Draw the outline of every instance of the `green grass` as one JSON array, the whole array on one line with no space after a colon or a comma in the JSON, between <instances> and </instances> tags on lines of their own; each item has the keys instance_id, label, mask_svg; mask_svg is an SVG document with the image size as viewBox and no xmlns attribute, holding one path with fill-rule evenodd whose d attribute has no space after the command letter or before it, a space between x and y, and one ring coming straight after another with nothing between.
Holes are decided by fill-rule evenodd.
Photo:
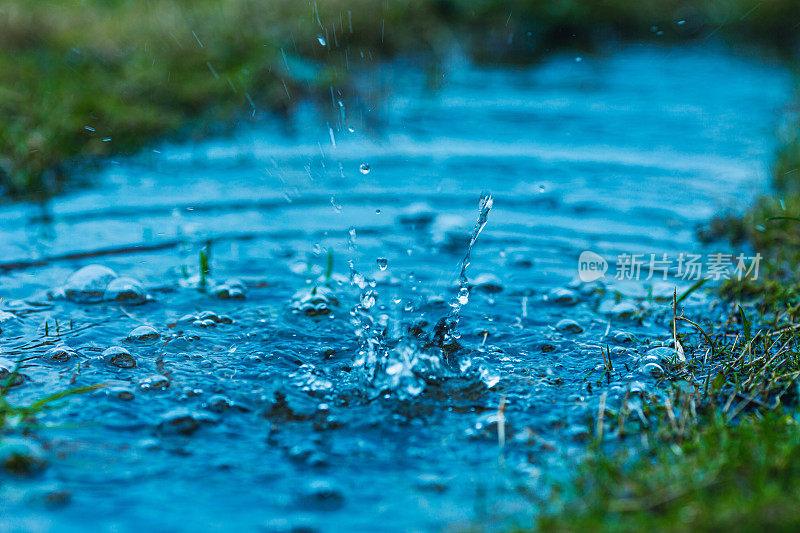
<instances>
[{"instance_id":1,"label":"green grass","mask_svg":"<svg viewBox=\"0 0 800 533\"><path fill-rule=\"evenodd\" d=\"M531 60L558 47L591 47L619 37L663 41L706 37L710 34L791 50L797 42L800 3L790 0L702 0L688 3L681 0L554 0L546 3L536 0L322 0L315 2L300 0L5 0L0 7L0 186L10 195L53 194L70 178L83 174L83 164L104 156L135 151L155 139L170 135L200 136L225 129L254 110L287 111L301 98L329 95L331 85L343 87L351 70L392 54L442 54L456 45L480 60ZM326 45L321 45L316 36L323 35Z\"/></svg>"},{"instance_id":2,"label":"green grass","mask_svg":"<svg viewBox=\"0 0 800 533\"><path fill-rule=\"evenodd\" d=\"M800 428L795 417L780 413L743 416L734 426L712 417L682 439L660 438L637 456L626 454L591 456L583 467L576 483L574 496L558 513L543 517L537 526L546 531L750 531L766 530L789 531L800 527L800 509L796 506L800 495Z\"/></svg>"},{"instance_id":3,"label":"green grass","mask_svg":"<svg viewBox=\"0 0 800 533\"><path fill-rule=\"evenodd\" d=\"M800 494L800 431L798 405L798 380L800 376L800 314L797 307L787 310L779 300L772 300L774 316L732 307L729 314L716 321L698 321L703 333L693 328L679 335L689 362L670 369L663 391L640 395L642 415L635 415L624 403L604 414L605 440L597 443L580 467L578 476L568 484L541 517L535 528L547 531L652 531L722 530L751 531L766 528L791 531L800 525L800 508L795 505Z\"/></svg>"},{"instance_id":4,"label":"green grass","mask_svg":"<svg viewBox=\"0 0 800 533\"><path fill-rule=\"evenodd\" d=\"M800 308L800 184L798 139L789 135L775 162L775 194L761 197L744 214L726 213L714 219L700 236L709 240L722 237L738 245L747 244L763 256L758 280L728 281L719 286L718 295L728 312L719 319L696 319L703 332L683 333L681 342L695 356L684 368L674 369L666 382L667 392L642 398L647 425L619 423L616 436L622 439L610 452L607 444L596 447L579 469L579 474L552 503L535 527L547 531L730 531L797 530L800 526L800 508L796 504L800 495ZM624 411L610 414L610 425L627 418Z\"/></svg>"}]
</instances>

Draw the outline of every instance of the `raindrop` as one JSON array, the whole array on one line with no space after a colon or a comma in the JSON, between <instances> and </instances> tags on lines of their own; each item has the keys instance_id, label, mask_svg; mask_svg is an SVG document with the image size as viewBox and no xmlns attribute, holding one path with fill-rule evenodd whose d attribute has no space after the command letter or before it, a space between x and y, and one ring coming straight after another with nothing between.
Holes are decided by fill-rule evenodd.
<instances>
[{"instance_id":1,"label":"raindrop","mask_svg":"<svg viewBox=\"0 0 800 533\"><path fill-rule=\"evenodd\" d=\"M367 163L362 163L360 166L360 172L365 175L369 173L371 169L369 164Z\"/></svg>"},{"instance_id":2,"label":"raindrop","mask_svg":"<svg viewBox=\"0 0 800 533\"><path fill-rule=\"evenodd\" d=\"M327 46L327 43L325 38L320 34L318 36L317 34L317 39L320 45L323 46Z\"/></svg>"},{"instance_id":3,"label":"raindrop","mask_svg":"<svg viewBox=\"0 0 800 533\"><path fill-rule=\"evenodd\" d=\"M365 309L369 309L375 305L377 298L375 291L369 290L362 295L361 300L361 304Z\"/></svg>"},{"instance_id":4,"label":"raindrop","mask_svg":"<svg viewBox=\"0 0 800 533\"><path fill-rule=\"evenodd\" d=\"M467 287L463 287L459 290L457 298L459 304L463 306L467 304L469 300L469 291Z\"/></svg>"},{"instance_id":5,"label":"raindrop","mask_svg":"<svg viewBox=\"0 0 800 533\"><path fill-rule=\"evenodd\" d=\"M385 271L388 265L388 260L382 257L377 259L377 264L381 271Z\"/></svg>"}]
</instances>

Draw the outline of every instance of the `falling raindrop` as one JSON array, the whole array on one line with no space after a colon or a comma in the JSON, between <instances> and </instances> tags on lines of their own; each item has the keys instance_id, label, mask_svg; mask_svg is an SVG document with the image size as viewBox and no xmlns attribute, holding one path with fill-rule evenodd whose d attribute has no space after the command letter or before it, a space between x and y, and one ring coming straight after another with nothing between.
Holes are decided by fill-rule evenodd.
<instances>
[{"instance_id":1,"label":"falling raindrop","mask_svg":"<svg viewBox=\"0 0 800 533\"><path fill-rule=\"evenodd\" d=\"M318 41L321 46L327 46L327 42L325 38L320 34L316 36Z\"/></svg>"},{"instance_id":2,"label":"falling raindrop","mask_svg":"<svg viewBox=\"0 0 800 533\"><path fill-rule=\"evenodd\" d=\"M360 166L360 172L365 175L369 173L371 169L369 164L367 163L362 163Z\"/></svg>"}]
</instances>

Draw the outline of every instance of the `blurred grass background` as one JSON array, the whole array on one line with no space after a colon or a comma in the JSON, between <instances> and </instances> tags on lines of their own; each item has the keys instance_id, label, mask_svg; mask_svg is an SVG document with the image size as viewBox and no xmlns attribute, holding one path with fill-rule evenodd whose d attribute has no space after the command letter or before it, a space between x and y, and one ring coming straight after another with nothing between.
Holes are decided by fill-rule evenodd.
<instances>
[{"instance_id":1,"label":"blurred grass background","mask_svg":"<svg viewBox=\"0 0 800 533\"><path fill-rule=\"evenodd\" d=\"M800 19L800 3L796 0L640 0L471 0L159 0L4 0L0 5L0 184L5 197L48 195L59 191L74 173L75 165L103 156L132 152L158 137L181 134L201 136L230 124L254 109L286 112L298 99L328 92L331 85L346 83L350 66L400 54L442 54L456 45L478 61L530 61L559 47L590 48L621 39L668 41L717 38L768 47L790 57L797 48ZM800 153L797 138L786 144L782 172L797 166Z\"/></svg>"}]
</instances>

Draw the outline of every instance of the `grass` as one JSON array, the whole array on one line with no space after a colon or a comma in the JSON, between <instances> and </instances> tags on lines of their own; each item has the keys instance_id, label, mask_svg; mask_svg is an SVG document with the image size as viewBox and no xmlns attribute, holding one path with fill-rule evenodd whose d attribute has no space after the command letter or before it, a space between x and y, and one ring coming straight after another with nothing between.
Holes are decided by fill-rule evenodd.
<instances>
[{"instance_id":1,"label":"grass","mask_svg":"<svg viewBox=\"0 0 800 533\"><path fill-rule=\"evenodd\" d=\"M557 47L589 47L617 38L664 40L704 38L712 34L791 51L796 44L800 5L793 0L699 0L688 4L682 0L550 0L417 0L322 0L315 2L299 0L38 0L5 0L0 7L0 167L0 186L9 196L53 194L82 173L83 165L100 157L136 151L155 139L170 135L201 136L227 128L238 119L267 111L287 111L301 98L316 95L329 97L331 86L344 87L352 70L379 58L397 54L435 54L459 46L475 58L491 60L530 60Z\"/></svg>"},{"instance_id":2,"label":"grass","mask_svg":"<svg viewBox=\"0 0 800 533\"><path fill-rule=\"evenodd\" d=\"M604 413L605 440L597 444L579 469L579 474L541 518L535 527L548 531L619 531L754 530L765 528L792 530L800 526L800 509L795 505L800 493L800 420L798 410L800 367L800 314L797 307L786 309L780 300L774 300L772 311L783 309L783 313L754 315L737 306L720 319L676 334L686 350L688 362L670 367L664 390L628 398L621 405Z\"/></svg>"},{"instance_id":3,"label":"grass","mask_svg":"<svg viewBox=\"0 0 800 533\"><path fill-rule=\"evenodd\" d=\"M775 194L761 197L743 214L727 213L713 220L701 235L708 240L723 237L735 244L747 244L763 256L759 279L724 282L717 293L728 312L717 318L707 318L691 333L683 333L681 341L694 356L686 366L672 369L666 382L667 393L642 397L644 417L630 417L623 407L607 416L619 422L615 436L623 440L614 452L599 443L579 470L579 475L535 525L541 530L578 531L796 530L800 525L800 509L796 504L800 495L800 385L800 185L798 137L788 136L775 162Z\"/></svg>"},{"instance_id":4,"label":"grass","mask_svg":"<svg viewBox=\"0 0 800 533\"><path fill-rule=\"evenodd\" d=\"M579 492L559 514L542 518L539 527L549 531L711 531L796 530L800 525L800 515L796 503L800 495L800 428L795 417L780 413L743 416L733 427L718 419L709 419L683 438L670 440L663 438L636 457L624 454L612 457L596 455L589 459L576 483Z\"/></svg>"},{"instance_id":5,"label":"grass","mask_svg":"<svg viewBox=\"0 0 800 533\"><path fill-rule=\"evenodd\" d=\"M25 380L24 376L18 372L19 363L13 370L0 372L0 448L3 444L3 437L12 432L23 433L29 433L37 428L36 417L59 407L62 401L73 395L87 393L102 387L105 385L95 385L73 388L51 394L34 401L26 405L11 404L8 400L8 394L12 387L19 385ZM35 471L40 464L41 459L30 455L26 446L16 449L12 446L10 452L4 452L0 466L10 473L17 475L27 475Z\"/></svg>"}]
</instances>

